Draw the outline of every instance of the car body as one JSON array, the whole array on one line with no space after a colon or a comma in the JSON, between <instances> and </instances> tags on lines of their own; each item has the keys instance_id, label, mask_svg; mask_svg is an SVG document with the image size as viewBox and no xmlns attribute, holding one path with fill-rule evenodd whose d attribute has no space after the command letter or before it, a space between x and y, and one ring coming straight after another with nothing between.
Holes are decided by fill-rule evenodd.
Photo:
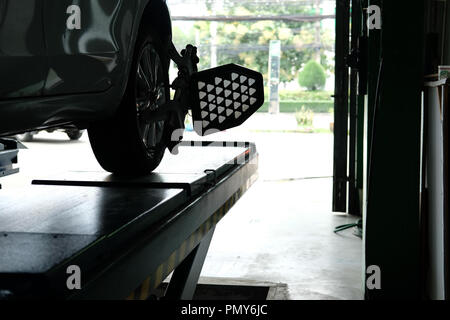
<instances>
[{"instance_id":1,"label":"car body","mask_svg":"<svg viewBox=\"0 0 450 320\"><path fill-rule=\"evenodd\" d=\"M163 43L171 40L171 25L169 12L165 2L160 0L0 0L0 137L19 133L75 124L80 129L86 129L90 123L112 116L120 105L126 89L136 43L140 30L144 24L152 27L157 33Z\"/></svg>"},{"instance_id":2,"label":"car body","mask_svg":"<svg viewBox=\"0 0 450 320\"><path fill-rule=\"evenodd\" d=\"M57 128L88 130L90 144L99 163L106 171L121 175L143 175L152 172L160 163L167 149L173 152L183 137L185 117L190 109L201 136L240 125L260 107L264 100L263 78L261 74L232 64L198 72L197 48L189 44L179 54L171 39L171 19L165 0L0 0L0 137ZM168 71L171 59L179 69L178 78L171 84L176 93L171 101Z\"/></svg>"}]
</instances>

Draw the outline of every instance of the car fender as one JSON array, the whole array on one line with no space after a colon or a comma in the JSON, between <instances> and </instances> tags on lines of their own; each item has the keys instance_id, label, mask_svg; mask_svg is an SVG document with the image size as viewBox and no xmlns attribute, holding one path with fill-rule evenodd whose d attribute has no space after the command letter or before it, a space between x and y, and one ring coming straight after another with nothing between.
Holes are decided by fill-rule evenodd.
<instances>
[{"instance_id":1,"label":"car fender","mask_svg":"<svg viewBox=\"0 0 450 320\"><path fill-rule=\"evenodd\" d=\"M137 40L142 27L146 25L152 27L161 36L160 41L166 49L172 39L172 27L169 10L165 0L136 0L135 3L136 6L135 11L135 15L133 21L132 32L128 47L127 57L128 57L124 78L123 84L121 88L121 95L123 96L125 92L131 70L132 63L136 47ZM151 19L155 16L157 19L153 20Z\"/></svg>"}]
</instances>

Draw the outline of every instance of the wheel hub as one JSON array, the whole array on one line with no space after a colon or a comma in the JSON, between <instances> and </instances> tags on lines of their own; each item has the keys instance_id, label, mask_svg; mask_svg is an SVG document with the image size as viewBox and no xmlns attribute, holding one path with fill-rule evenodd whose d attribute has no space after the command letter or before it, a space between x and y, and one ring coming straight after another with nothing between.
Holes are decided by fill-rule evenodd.
<instances>
[{"instance_id":1,"label":"wheel hub","mask_svg":"<svg viewBox=\"0 0 450 320\"><path fill-rule=\"evenodd\" d=\"M164 72L162 68L163 66L155 49L151 44L147 44L142 50L139 60L136 81L136 97L137 119L139 126L139 133L145 148L150 155L154 154L156 148L162 141L165 121L149 122L141 115L146 111L150 110L152 111L156 110L165 103L165 85L163 77Z\"/></svg>"}]
</instances>

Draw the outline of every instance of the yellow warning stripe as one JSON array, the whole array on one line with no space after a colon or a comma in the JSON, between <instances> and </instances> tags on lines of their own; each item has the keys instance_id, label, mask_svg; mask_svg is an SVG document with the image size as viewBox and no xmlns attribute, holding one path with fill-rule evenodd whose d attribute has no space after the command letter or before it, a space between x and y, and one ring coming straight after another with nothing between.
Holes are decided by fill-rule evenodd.
<instances>
[{"instance_id":1,"label":"yellow warning stripe","mask_svg":"<svg viewBox=\"0 0 450 320\"><path fill-rule=\"evenodd\" d=\"M216 226L248 189L251 183L247 183L235 193L212 215L187 239L182 244L178 249L173 252L165 262L160 265L155 272L145 279L143 283L130 294L127 298L127 300L147 300L152 290L158 287L167 276L181 263L196 246L200 243L202 239L212 228Z\"/></svg>"}]
</instances>

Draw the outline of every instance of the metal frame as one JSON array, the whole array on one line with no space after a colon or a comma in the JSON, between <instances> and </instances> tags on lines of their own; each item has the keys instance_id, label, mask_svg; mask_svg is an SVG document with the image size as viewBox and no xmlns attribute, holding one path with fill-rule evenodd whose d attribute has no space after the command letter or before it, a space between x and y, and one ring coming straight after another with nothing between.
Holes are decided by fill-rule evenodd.
<instances>
[{"instance_id":1,"label":"metal frame","mask_svg":"<svg viewBox=\"0 0 450 320\"><path fill-rule=\"evenodd\" d=\"M176 196L167 199L168 207L177 209L165 213L164 218L157 222L150 223L153 215L159 215L151 208L132 222L124 225L117 231L92 240L89 236L75 238L80 242L86 241L75 253L44 272L36 274L0 274L1 290L10 290L4 284L21 282L22 286L30 289L19 293L11 291L9 296L13 298L82 299L147 299L152 291L175 269L174 276L167 292L167 299L191 299L193 294L215 227L257 178L257 156L256 147L249 143L201 143L202 150L210 145L221 145L226 147L245 146L240 154L234 158L233 163L224 164L220 169L213 172L205 169L206 178L195 182L196 186L188 193L182 184L174 186L183 191ZM94 182L85 183L79 181L35 180L33 188L44 188L49 186L85 186L83 190L88 193L99 188L117 188L119 182L102 181L97 187ZM71 265L83 266L83 285L81 290L69 291L66 286L67 268ZM136 182L135 189L148 188L150 186ZM192 145L200 145L194 142L183 142L183 148ZM61 235L61 241L72 241L70 237ZM128 181L122 187L132 188L132 182ZM162 189L165 182L159 182ZM99 253L104 255L103 259L99 258Z\"/></svg>"},{"instance_id":2,"label":"metal frame","mask_svg":"<svg viewBox=\"0 0 450 320\"><path fill-rule=\"evenodd\" d=\"M347 160L348 144L348 103L349 72L347 64L347 57L349 53L349 40L350 2L345 0L336 0L336 59L335 72L336 76L335 89L334 151L333 172L333 211L338 212L347 212L347 200L348 164Z\"/></svg>"},{"instance_id":3,"label":"metal frame","mask_svg":"<svg viewBox=\"0 0 450 320\"><path fill-rule=\"evenodd\" d=\"M175 270L165 294L165 298L168 300L190 300L193 298L200 275L215 229L214 227L207 234L204 239L180 264Z\"/></svg>"},{"instance_id":4,"label":"metal frame","mask_svg":"<svg viewBox=\"0 0 450 320\"><path fill-rule=\"evenodd\" d=\"M349 112L349 170L348 174L349 178L348 195L348 213L354 215L360 216L362 211L360 206L361 202L359 197L357 177L358 152L363 153L357 147L357 140L363 136L358 134L358 117L362 117L362 114L358 114L358 105L360 101L359 97L361 92L358 92L358 88L365 85L361 80L365 77L362 65L362 55L366 53L361 50L362 41L361 32L362 16L360 0L352 0L351 5L351 53L349 57L355 57L354 64L348 63L350 67L350 89Z\"/></svg>"}]
</instances>

